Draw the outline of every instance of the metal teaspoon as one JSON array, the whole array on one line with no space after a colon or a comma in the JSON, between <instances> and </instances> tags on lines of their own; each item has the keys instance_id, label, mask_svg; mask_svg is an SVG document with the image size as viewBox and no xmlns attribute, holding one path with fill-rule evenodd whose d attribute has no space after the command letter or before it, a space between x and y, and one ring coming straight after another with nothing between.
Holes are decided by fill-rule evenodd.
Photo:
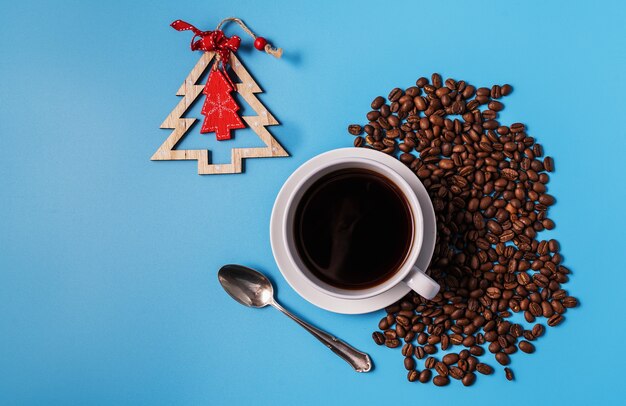
<instances>
[{"instance_id":1,"label":"metal teaspoon","mask_svg":"<svg viewBox=\"0 0 626 406\"><path fill-rule=\"evenodd\" d=\"M331 335L305 322L292 314L277 303L274 297L272 284L266 276L255 270L240 265L230 264L222 267L218 273L218 279L225 291L236 301L248 307L260 308L269 305L274 307L299 324L336 354L347 362L358 372L367 372L371 370L372 364L369 355L360 351Z\"/></svg>"}]
</instances>

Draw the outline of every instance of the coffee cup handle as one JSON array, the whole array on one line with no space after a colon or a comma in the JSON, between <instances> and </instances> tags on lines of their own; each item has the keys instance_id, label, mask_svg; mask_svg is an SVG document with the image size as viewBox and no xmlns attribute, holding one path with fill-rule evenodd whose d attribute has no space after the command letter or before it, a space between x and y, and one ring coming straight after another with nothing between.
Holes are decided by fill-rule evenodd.
<instances>
[{"instance_id":1,"label":"coffee cup handle","mask_svg":"<svg viewBox=\"0 0 626 406\"><path fill-rule=\"evenodd\" d=\"M440 288L439 284L436 282L422 270L415 266L413 267L403 282L409 286L412 290L416 292L423 297L430 300L439 292Z\"/></svg>"}]
</instances>

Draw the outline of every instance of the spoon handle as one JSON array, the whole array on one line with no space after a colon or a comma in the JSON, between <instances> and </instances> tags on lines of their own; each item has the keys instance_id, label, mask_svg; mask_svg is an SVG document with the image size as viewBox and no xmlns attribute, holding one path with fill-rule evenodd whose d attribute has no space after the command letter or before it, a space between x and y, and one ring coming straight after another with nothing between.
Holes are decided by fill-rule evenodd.
<instances>
[{"instance_id":1,"label":"spoon handle","mask_svg":"<svg viewBox=\"0 0 626 406\"><path fill-rule=\"evenodd\" d=\"M348 344L300 319L282 307L281 305L274 301L270 304L300 325L320 341L336 354L350 364L356 372L367 372L371 370L372 366L372 362L369 355L358 350Z\"/></svg>"}]
</instances>

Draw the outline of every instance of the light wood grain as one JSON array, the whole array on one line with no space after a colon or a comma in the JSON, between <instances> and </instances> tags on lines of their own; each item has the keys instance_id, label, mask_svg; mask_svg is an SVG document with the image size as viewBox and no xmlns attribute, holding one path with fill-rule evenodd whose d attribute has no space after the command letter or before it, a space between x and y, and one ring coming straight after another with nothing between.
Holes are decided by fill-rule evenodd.
<instances>
[{"instance_id":1,"label":"light wood grain","mask_svg":"<svg viewBox=\"0 0 626 406\"><path fill-rule=\"evenodd\" d=\"M282 157L290 156L265 127L272 125L278 125L279 123L254 94L262 91L247 70L235 55L231 53L230 66L241 82L236 84L237 91L258 115L254 116L242 116L248 127L252 129L264 143L266 147L242 148L232 148L231 153L231 162L223 164L213 163L209 161L209 150L176 150L176 146L187 133L197 118L182 117L196 99L202 92L204 85L196 83L209 66L216 55L212 52L205 52L178 90L177 95L183 97L163 122L159 128L174 130L152 156L150 160L198 160L198 175L239 173L243 172L243 159L250 158Z\"/></svg>"}]
</instances>

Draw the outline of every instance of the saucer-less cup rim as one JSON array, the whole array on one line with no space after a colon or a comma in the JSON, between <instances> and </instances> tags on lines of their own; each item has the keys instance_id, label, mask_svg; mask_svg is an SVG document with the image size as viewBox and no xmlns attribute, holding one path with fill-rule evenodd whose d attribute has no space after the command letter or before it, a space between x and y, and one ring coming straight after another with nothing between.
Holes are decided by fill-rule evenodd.
<instances>
[{"instance_id":1,"label":"saucer-less cup rim","mask_svg":"<svg viewBox=\"0 0 626 406\"><path fill-rule=\"evenodd\" d=\"M414 266L419 255L422 246L424 229L421 206L413 190L403 177L389 167L379 162L365 158L355 157L334 160L319 166L313 171L302 178L295 187L286 204L282 227L283 239L286 245L286 253L295 270L301 273L308 284L314 288L326 294L345 299L363 299L380 294L394 287L399 283L406 283L414 290L430 300L437 292L440 287L423 272ZM400 189L407 201L411 212L412 226L412 243L402 265L394 275L385 281L374 287L359 290L343 289L331 285L321 280L310 272L299 257L294 236L294 218L298 204L309 186L322 177L332 172L348 168L352 169L359 168L375 171L390 180Z\"/></svg>"}]
</instances>

